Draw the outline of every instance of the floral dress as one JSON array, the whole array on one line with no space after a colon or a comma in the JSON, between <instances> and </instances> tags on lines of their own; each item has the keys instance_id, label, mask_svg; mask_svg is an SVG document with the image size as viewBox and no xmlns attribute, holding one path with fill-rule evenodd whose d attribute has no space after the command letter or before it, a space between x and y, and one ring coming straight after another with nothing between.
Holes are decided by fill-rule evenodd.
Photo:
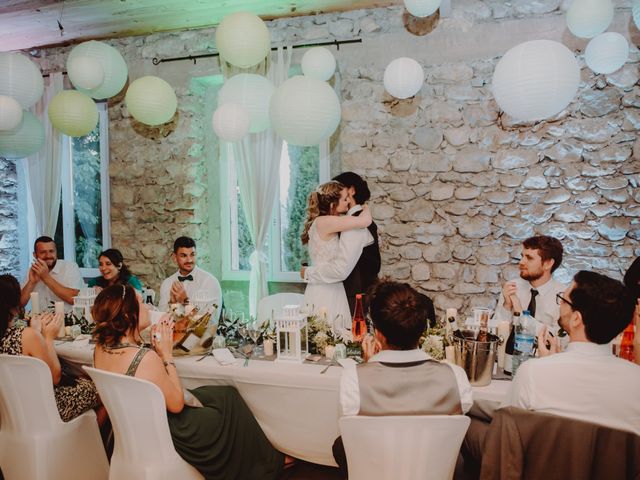
<instances>
[{"instance_id":1,"label":"floral dress","mask_svg":"<svg viewBox=\"0 0 640 480\"><path fill-rule=\"evenodd\" d=\"M98 405L98 397L96 388L92 381L87 378L81 377L73 377L67 370L66 365L63 365L62 378L58 385L54 385L54 393L56 403L61 419L66 422L71 420L88 410ZM8 328L4 335L0 340L0 353L12 355L22 355L22 335L25 325L13 325Z\"/></svg>"}]
</instances>

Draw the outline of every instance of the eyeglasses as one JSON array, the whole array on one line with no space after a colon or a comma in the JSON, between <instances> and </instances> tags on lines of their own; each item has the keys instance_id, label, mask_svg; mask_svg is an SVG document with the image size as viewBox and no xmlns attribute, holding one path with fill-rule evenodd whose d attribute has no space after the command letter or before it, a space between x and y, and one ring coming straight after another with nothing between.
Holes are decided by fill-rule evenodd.
<instances>
[{"instance_id":1,"label":"eyeglasses","mask_svg":"<svg viewBox=\"0 0 640 480\"><path fill-rule=\"evenodd\" d=\"M573 308L574 308L574 306L571 302L566 299L559 293L557 294L556 295L556 302L559 306L563 302L567 303L569 305Z\"/></svg>"}]
</instances>

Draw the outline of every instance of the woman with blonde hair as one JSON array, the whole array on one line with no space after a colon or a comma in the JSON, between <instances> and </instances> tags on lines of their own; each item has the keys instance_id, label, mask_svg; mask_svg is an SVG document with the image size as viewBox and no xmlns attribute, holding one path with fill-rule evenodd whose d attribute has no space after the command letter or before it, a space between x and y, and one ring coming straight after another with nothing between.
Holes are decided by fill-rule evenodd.
<instances>
[{"instance_id":1,"label":"woman with blonde hair","mask_svg":"<svg viewBox=\"0 0 640 480\"><path fill-rule=\"evenodd\" d=\"M348 211L348 190L342 183L332 181L321 185L308 196L307 217L301 237L303 245L307 245L312 265L334 262L340 248L338 233L349 230L365 228L373 221L368 206L364 205L362 212L359 216L351 216L341 215ZM328 284L324 283L308 283L305 292L305 303L313 309L313 313L318 314L321 309L327 311L327 320L335 326L350 328L350 312L348 302L342 282Z\"/></svg>"}]
</instances>

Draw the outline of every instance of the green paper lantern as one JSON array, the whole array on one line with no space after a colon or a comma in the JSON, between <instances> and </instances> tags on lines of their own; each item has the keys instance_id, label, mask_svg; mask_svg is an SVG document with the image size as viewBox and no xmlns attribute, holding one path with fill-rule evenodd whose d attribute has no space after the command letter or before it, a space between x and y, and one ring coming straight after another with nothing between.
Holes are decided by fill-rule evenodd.
<instances>
[{"instance_id":1,"label":"green paper lantern","mask_svg":"<svg viewBox=\"0 0 640 480\"><path fill-rule=\"evenodd\" d=\"M24 111L22 123L16 130L10 131L0 131L0 155L6 158L15 159L27 157L37 152L42 148L45 138L45 133L43 125L37 117L28 111Z\"/></svg>"},{"instance_id":2,"label":"green paper lantern","mask_svg":"<svg viewBox=\"0 0 640 480\"><path fill-rule=\"evenodd\" d=\"M17 53L0 53L0 95L4 95L12 97L17 100L23 109L27 109L36 104L43 94L44 88L44 84L41 72L38 66L25 56Z\"/></svg>"},{"instance_id":3,"label":"green paper lantern","mask_svg":"<svg viewBox=\"0 0 640 480\"><path fill-rule=\"evenodd\" d=\"M246 68L253 66L261 62L269 53L271 45L270 32L261 18L251 12L238 12L224 18L216 30L215 39L217 48L222 59L235 66Z\"/></svg>"},{"instance_id":4,"label":"green paper lantern","mask_svg":"<svg viewBox=\"0 0 640 480\"><path fill-rule=\"evenodd\" d=\"M125 98L125 103L130 114L138 121L147 125L154 126L168 122L175 114L177 107L177 98L173 89L166 81L158 77L152 76L145 76L134 81L128 88Z\"/></svg>"},{"instance_id":5,"label":"green paper lantern","mask_svg":"<svg viewBox=\"0 0 640 480\"><path fill-rule=\"evenodd\" d=\"M59 131L69 136L76 137L84 136L91 132L97 125L99 115L95 102L88 96L80 92L73 90L66 90L55 95L48 106L48 116L53 126Z\"/></svg>"},{"instance_id":6,"label":"green paper lantern","mask_svg":"<svg viewBox=\"0 0 640 480\"><path fill-rule=\"evenodd\" d=\"M122 89L126 83L128 75L127 64L118 50L111 46L105 43L96 41L88 41L74 47L69 54L67 61L67 71L73 71L78 57L88 57L97 61L102 68L104 78L101 84L97 87L93 89L85 89L79 84L73 84L79 91L95 99L104 99L112 97L118 94ZM70 77L73 83L74 78ZM93 78L92 82L97 81Z\"/></svg>"}]
</instances>

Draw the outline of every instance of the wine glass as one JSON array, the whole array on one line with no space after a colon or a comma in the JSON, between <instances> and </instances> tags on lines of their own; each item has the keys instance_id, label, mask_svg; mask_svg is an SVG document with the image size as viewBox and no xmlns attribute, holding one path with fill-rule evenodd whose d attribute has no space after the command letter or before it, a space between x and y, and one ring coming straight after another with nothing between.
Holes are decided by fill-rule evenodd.
<instances>
[{"instance_id":1,"label":"wine glass","mask_svg":"<svg viewBox=\"0 0 640 480\"><path fill-rule=\"evenodd\" d=\"M248 323L248 327L247 332L249 336L254 344L254 348L252 353L257 352L258 348L258 340L261 335L261 329L259 323L256 321Z\"/></svg>"}]
</instances>

